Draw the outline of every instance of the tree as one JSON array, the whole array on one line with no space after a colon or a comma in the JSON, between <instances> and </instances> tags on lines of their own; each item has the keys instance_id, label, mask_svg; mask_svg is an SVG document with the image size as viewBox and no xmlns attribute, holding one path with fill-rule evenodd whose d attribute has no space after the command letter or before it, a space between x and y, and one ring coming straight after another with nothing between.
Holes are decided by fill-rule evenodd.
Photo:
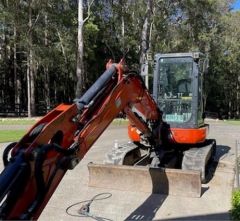
<instances>
[{"instance_id":1,"label":"tree","mask_svg":"<svg viewBox=\"0 0 240 221\"><path fill-rule=\"evenodd\" d=\"M28 24L29 28L28 33L28 51L27 70L27 74L28 100L28 117L36 116L35 115L35 78L34 69L33 64L34 66L33 59L33 51L32 46L33 48L32 35L32 31L33 27L32 20L32 0L29 0L28 7L28 13L29 19Z\"/></svg>"},{"instance_id":2,"label":"tree","mask_svg":"<svg viewBox=\"0 0 240 221\"><path fill-rule=\"evenodd\" d=\"M147 2L145 15L141 33L141 44L140 57L140 61L141 73L145 73L145 83L148 88L148 68L147 53L151 43L150 44L151 39L150 35L151 29L151 24L153 9L153 0L148 0Z\"/></svg>"},{"instance_id":3,"label":"tree","mask_svg":"<svg viewBox=\"0 0 240 221\"><path fill-rule=\"evenodd\" d=\"M205 77L205 99L208 110L216 111L229 112L229 116L239 112L239 87L238 83L239 57L239 33L238 23L239 17L238 13L230 12L231 0L167 0L163 1L155 0L106 0L102 1L84 0L77 1L73 0L67 1L49 0L13 1L5 0L0 2L0 69L0 102L4 103L3 107L16 111L15 104L20 102L23 112L30 111L29 116L34 115L34 107L36 114L42 114L48 109L62 102L71 102L76 96L80 96L87 87L104 71L106 62L112 57L116 63L124 56L128 66L140 71L140 67L146 62L146 53L150 50L152 55L159 53L198 51L208 54L210 61L209 73ZM151 62L149 62L149 72L151 77L152 71ZM76 38L80 42L76 48ZM45 110L39 110L43 106Z\"/></svg>"},{"instance_id":4,"label":"tree","mask_svg":"<svg viewBox=\"0 0 240 221\"><path fill-rule=\"evenodd\" d=\"M78 0L78 38L77 63L76 72L77 80L76 93L76 97L80 97L83 93L83 92L86 88L86 76L84 72L84 68L83 57L84 53L83 42L83 26L85 22L89 19L90 15L90 10L94 0L91 0L91 2L88 1L88 10L87 17L83 19L83 0Z\"/></svg>"}]
</instances>

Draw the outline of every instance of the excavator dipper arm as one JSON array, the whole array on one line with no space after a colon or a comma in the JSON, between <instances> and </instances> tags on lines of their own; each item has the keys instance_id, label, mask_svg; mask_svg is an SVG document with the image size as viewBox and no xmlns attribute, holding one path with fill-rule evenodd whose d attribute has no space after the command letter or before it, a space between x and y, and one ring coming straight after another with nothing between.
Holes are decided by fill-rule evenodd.
<instances>
[{"instance_id":1,"label":"excavator dipper arm","mask_svg":"<svg viewBox=\"0 0 240 221\"><path fill-rule=\"evenodd\" d=\"M9 145L5 150L3 155L4 165L4 169L0 175L0 218L10 220L14 219L21 220L38 219L38 218L48 202L64 175L68 169L73 169L84 156L102 133L113 120L121 111L125 112L131 123L135 125L138 130L148 138L152 139L152 133L147 121L156 122L159 116L156 104L145 87L140 76L125 71L122 62L118 64L113 64L109 62L106 70L103 74L88 90L81 98L76 99L75 103L71 105L61 104L49 113L33 126L29 131L19 142ZM143 120L138 113L146 118Z\"/></svg>"}]
</instances>

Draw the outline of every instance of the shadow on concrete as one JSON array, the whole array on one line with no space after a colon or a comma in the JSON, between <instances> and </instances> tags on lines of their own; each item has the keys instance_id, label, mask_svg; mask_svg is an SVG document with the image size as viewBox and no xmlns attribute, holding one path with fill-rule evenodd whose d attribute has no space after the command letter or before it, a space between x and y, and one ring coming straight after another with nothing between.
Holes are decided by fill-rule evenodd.
<instances>
[{"instance_id":1,"label":"shadow on concrete","mask_svg":"<svg viewBox=\"0 0 240 221\"><path fill-rule=\"evenodd\" d=\"M203 187L202 185L201 190L201 196L202 198L203 194L209 190L209 187Z\"/></svg>"},{"instance_id":2,"label":"shadow on concrete","mask_svg":"<svg viewBox=\"0 0 240 221\"><path fill-rule=\"evenodd\" d=\"M167 195L153 194L151 194L142 204L125 219L125 221L146 221L153 220L158 210L161 206L167 197Z\"/></svg>"},{"instance_id":3,"label":"shadow on concrete","mask_svg":"<svg viewBox=\"0 0 240 221\"><path fill-rule=\"evenodd\" d=\"M134 211L124 220L127 221L133 221L137 220L144 221L153 220L154 217L158 210L161 206L167 197L167 195L169 192L169 184L167 176L164 169L163 169L161 173L158 173L159 169L155 168L150 168L149 170L152 181L152 194ZM159 195L161 194L167 194L165 195ZM140 181L137 182L141 182L141 179Z\"/></svg>"},{"instance_id":4,"label":"shadow on concrete","mask_svg":"<svg viewBox=\"0 0 240 221\"><path fill-rule=\"evenodd\" d=\"M193 221L198 220L207 221L211 220L212 221L220 221L231 220L228 212L224 213L221 213L207 214L193 216L179 217L172 218L158 219L154 219L154 221L187 221Z\"/></svg>"},{"instance_id":5,"label":"shadow on concrete","mask_svg":"<svg viewBox=\"0 0 240 221\"><path fill-rule=\"evenodd\" d=\"M211 180L214 176L216 170L220 162L220 159L223 159L225 155L226 157L231 148L229 146L221 145L216 145L216 149L213 157L208 166L206 178L206 183L210 182ZM205 190L203 193L206 192Z\"/></svg>"},{"instance_id":6,"label":"shadow on concrete","mask_svg":"<svg viewBox=\"0 0 240 221\"><path fill-rule=\"evenodd\" d=\"M152 193L155 194L169 194L169 183L168 178L167 176L164 168L149 168L149 170L152 182Z\"/></svg>"},{"instance_id":7,"label":"shadow on concrete","mask_svg":"<svg viewBox=\"0 0 240 221\"><path fill-rule=\"evenodd\" d=\"M219 162L220 159L224 157L224 155L225 155L229 152L230 148L229 146L221 145L217 145L216 148L215 157L214 155L214 160L215 162Z\"/></svg>"}]
</instances>

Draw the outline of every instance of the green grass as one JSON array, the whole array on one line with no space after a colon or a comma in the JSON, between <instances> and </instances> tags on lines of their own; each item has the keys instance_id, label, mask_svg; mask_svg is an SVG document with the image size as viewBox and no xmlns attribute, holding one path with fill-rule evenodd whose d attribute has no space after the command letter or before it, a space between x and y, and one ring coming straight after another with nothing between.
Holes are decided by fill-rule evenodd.
<instances>
[{"instance_id":1,"label":"green grass","mask_svg":"<svg viewBox=\"0 0 240 221\"><path fill-rule=\"evenodd\" d=\"M118 119L114 119L114 122L113 120L112 125L119 126L124 125L128 125L129 121L130 120L126 119L116 118Z\"/></svg>"},{"instance_id":2,"label":"green grass","mask_svg":"<svg viewBox=\"0 0 240 221\"><path fill-rule=\"evenodd\" d=\"M26 130L0 130L0 143L18 141L26 132ZM37 119L16 118L10 119L12 118L0 118L0 126L3 125L32 125L37 122ZM115 119L112 123L112 125L117 126L123 126L128 125L128 123L129 121L125 119Z\"/></svg>"},{"instance_id":3,"label":"green grass","mask_svg":"<svg viewBox=\"0 0 240 221\"><path fill-rule=\"evenodd\" d=\"M32 124L36 123L37 119L35 119L29 118L31 119L23 118L0 118L0 125L34 125Z\"/></svg>"},{"instance_id":4,"label":"green grass","mask_svg":"<svg viewBox=\"0 0 240 221\"><path fill-rule=\"evenodd\" d=\"M235 190L234 192L233 190L232 199L232 205L231 216L232 220L240 220L240 190Z\"/></svg>"},{"instance_id":5,"label":"green grass","mask_svg":"<svg viewBox=\"0 0 240 221\"><path fill-rule=\"evenodd\" d=\"M29 118L31 119L23 118L0 118L0 125L31 125L35 124L38 120L39 119L35 119ZM124 119L118 119L120 118L116 119L111 123L114 125L126 125L128 124L128 120Z\"/></svg>"},{"instance_id":6,"label":"green grass","mask_svg":"<svg viewBox=\"0 0 240 221\"><path fill-rule=\"evenodd\" d=\"M223 121L227 124L234 125L239 125L240 127L240 120L225 120Z\"/></svg>"},{"instance_id":7,"label":"green grass","mask_svg":"<svg viewBox=\"0 0 240 221\"><path fill-rule=\"evenodd\" d=\"M0 130L0 143L10 142L17 141L27 132L24 130Z\"/></svg>"}]
</instances>

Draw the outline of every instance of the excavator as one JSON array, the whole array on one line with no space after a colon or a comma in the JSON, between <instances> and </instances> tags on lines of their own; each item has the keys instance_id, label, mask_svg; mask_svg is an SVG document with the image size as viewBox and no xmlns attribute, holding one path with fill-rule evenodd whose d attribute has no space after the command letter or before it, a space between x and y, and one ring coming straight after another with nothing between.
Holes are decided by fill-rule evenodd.
<instances>
[{"instance_id":1,"label":"excavator","mask_svg":"<svg viewBox=\"0 0 240 221\"><path fill-rule=\"evenodd\" d=\"M202 90L202 82L203 74L206 63L201 53L180 53L176 54L159 54L155 55L154 70L153 95L146 88L141 76L137 72L129 70L122 59L119 63L114 63L110 60L106 66L106 70L86 92L82 97L76 99L73 104L61 104L51 111L36 123L18 142L11 143L4 149L3 156L4 168L0 175L0 220L36 220L41 214L55 190L68 170L73 170L108 126L120 113L124 113L129 120L128 132L131 142L123 145L117 145L114 150L106 155L105 164L100 165L89 163L90 179L90 186L100 182L103 177L109 186L110 182L108 175L120 182L117 186L122 186L123 182L119 180L119 174L126 174L132 181L131 185L136 187L137 183L143 184L148 179L155 180L155 189L159 189L163 172L169 179L169 184L178 180L182 180L181 185L199 186L205 179L207 164L214 152L215 146L215 141L206 139L208 127L203 121ZM138 183L135 176L140 175ZM151 173L151 178L146 175Z\"/></svg>"}]
</instances>

